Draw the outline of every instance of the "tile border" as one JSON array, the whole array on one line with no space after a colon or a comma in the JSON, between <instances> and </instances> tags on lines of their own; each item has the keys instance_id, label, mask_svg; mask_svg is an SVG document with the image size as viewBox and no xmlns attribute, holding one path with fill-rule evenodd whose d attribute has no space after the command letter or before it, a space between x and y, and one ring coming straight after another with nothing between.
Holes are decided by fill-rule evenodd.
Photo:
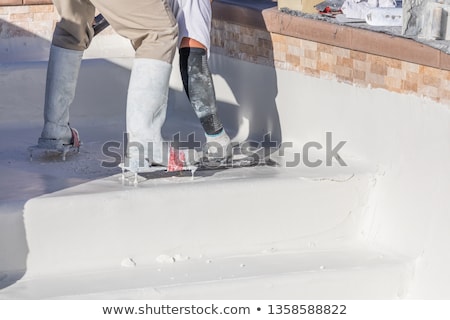
<instances>
[{"instance_id":1,"label":"tile border","mask_svg":"<svg viewBox=\"0 0 450 320\"><path fill-rule=\"evenodd\" d=\"M214 52L250 62L266 65L315 77L332 80L362 87L378 88L402 94L412 94L450 105L450 56L439 50L403 37L398 37L376 32L327 22L289 15L278 11L276 7L262 10L245 7L216 0L213 8L212 48Z\"/></svg>"},{"instance_id":2,"label":"tile border","mask_svg":"<svg viewBox=\"0 0 450 320\"><path fill-rule=\"evenodd\" d=\"M444 52L407 38L351 27L303 17L293 16L279 11L277 7L261 10L238 6L217 0L213 2L213 15L215 19L221 20L258 29L267 30L268 32L317 42L362 52L400 60L450 71L450 56Z\"/></svg>"}]
</instances>

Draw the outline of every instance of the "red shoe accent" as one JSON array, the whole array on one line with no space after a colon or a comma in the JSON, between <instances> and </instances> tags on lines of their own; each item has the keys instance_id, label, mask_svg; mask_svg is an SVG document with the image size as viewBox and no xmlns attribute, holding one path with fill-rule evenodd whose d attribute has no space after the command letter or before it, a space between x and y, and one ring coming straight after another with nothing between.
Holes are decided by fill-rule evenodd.
<instances>
[{"instance_id":1,"label":"red shoe accent","mask_svg":"<svg viewBox=\"0 0 450 320\"><path fill-rule=\"evenodd\" d=\"M72 137L71 144L72 146L77 148L80 147L81 143L79 138L79 134L77 130L73 128L70 128L72 133Z\"/></svg>"},{"instance_id":2,"label":"red shoe accent","mask_svg":"<svg viewBox=\"0 0 450 320\"><path fill-rule=\"evenodd\" d=\"M171 147L170 150L169 159L167 167L167 171L170 172L178 171L182 171L184 168L185 161L186 161L184 152L174 149L176 148Z\"/></svg>"}]
</instances>

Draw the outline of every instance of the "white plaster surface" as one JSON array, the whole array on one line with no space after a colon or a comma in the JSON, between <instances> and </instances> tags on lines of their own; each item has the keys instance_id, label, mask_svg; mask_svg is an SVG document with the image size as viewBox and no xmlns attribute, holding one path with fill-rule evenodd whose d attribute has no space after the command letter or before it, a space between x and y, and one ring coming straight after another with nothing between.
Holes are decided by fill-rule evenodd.
<instances>
[{"instance_id":1,"label":"white plaster surface","mask_svg":"<svg viewBox=\"0 0 450 320\"><path fill-rule=\"evenodd\" d=\"M239 61L213 54L211 58L220 113L234 140L258 140L269 130L275 138L294 144L283 157L273 157L282 164L291 161L307 142L314 141L325 145L326 132L332 132L334 142L347 141L340 154L348 165L312 168L300 164L294 168L264 167L198 173L193 177L156 176L135 186L120 181L120 169L101 167L101 160L112 160L100 152L105 141L121 141L124 128L126 92L131 62L130 58L90 59L83 62L77 96L71 111L71 124L80 131L84 143L80 154L70 155L65 163L56 155L42 153L29 162L27 147L36 142L41 129L46 64L42 62L10 62L0 65L0 175L0 299L159 299L163 298L270 299L360 299L449 298L450 277L446 271L450 261L449 244L450 122L449 107L413 96L393 94L383 90L366 89ZM171 83L168 118L164 130L166 138L179 131L184 136L192 132L201 137L200 127L184 96L175 62ZM322 151L311 155L312 159L325 159ZM95 50L87 56L96 57Z\"/></svg>"}]
</instances>

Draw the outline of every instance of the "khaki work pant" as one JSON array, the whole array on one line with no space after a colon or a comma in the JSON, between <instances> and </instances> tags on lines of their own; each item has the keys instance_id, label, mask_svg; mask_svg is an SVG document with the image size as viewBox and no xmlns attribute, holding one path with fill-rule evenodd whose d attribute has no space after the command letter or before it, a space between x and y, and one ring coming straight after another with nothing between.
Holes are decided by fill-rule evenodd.
<instances>
[{"instance_id":1,"label":"khaki work pant","mask_svg":"<svg viewBox=\"0 0 450 320\"><path fill-rule=\"evenodd\" d=\"M56 25L52 41L53 45L67 49L82 51L88 48L93 38L93 30L92 26L96 8L102 13L118 34L130 40L136 51L136 57L160 60L171 64L174 56L178 34L178 30L176 20L166 0L53 0L61 19Z\"/></svg>"}]
</instances>

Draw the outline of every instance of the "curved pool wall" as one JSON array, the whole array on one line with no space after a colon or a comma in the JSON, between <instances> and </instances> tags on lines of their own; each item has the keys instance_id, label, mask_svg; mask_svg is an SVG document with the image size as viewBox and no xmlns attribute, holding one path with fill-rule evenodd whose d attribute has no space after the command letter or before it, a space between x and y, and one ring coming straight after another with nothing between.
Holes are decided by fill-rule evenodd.
<instances>
[{"instance_id":1,"label":"curved pool wall","mask_svg":"<svg viewBox=\"0 0 450 320\"><path fill-rule=\"evenodd\" d=\"M443 283L450 281L450 277L445 271L449 262L448 245L449 241L448 226L450 179L450 113L449 106L411 95L402 95L379 89L360 88L330 80L317 79L293 72L277 70L276 74L278 91L276 101L284 141L291 141L301 146L310 141L324 142L325 132L333 132L333 138L346 141L344 159L357 159L365 163L370 163L377 168L377 179L375 188L367 205L371 216L361 232L366 240L416 259L414 276L409 293L410 298L447 298L450 294ZM264 76L254 83L256 87L264 86ZM221 60L228 60L224 57L217 58Z\"/></svg>"},{"instance_id":2,"label":"curved pool wall","mask_svg":"<svg viewBox=\"0 0 450 320\"><path fill-rule=\"evenodd\" d=\"M215 226L217 231L209 231L201 241L208 242L208 236L215 240L211 246L205 244L201 251L195 250L192 240L183 236L190 233L174 233L171 243L195 254L205 253L214 257L214 249L231 259L223 262L223 269L241 261L232 255L246 253L245 244L252 250L261 250L266 237L280 250L280 256L264 256L266 267L277 262L289 264L280 281L273 273L263 284L275 283L287 293L283 298L358 298L359 290L327 295L320 290L326 288L326 282L347 273L331 272L322 276L302 265L319 257L314 268L340 266L342 257L364 262L349 263L346 272L355 274L353 281L366 282L372 291L359 296L365 298L449 299L450 276L447 271L450 260L448 231L450 207L448 196L450 189L450 106L412 94L400 94L381 89L366 88L264 65L247 62L215 52L210 59L220 113L234 140L258 140L269 131L276 140L289 145L284 157L274 154L274 158L281 163L292 160L294 153L303 153L305 144L317 142L325 147L327 133L331 133L334 143L346 141L339 154L348 166L342 167L335 161L332 166L307 167L304 163L277 173L268 172L269 180L255 180L254 173L233 173L208 180L196 190L208 193L212 186L220 188L232 203L231 188L237 189L237 202L244 207L232 214L234 221L226 221L226 209L220 219L222 227L235 228L235 234L243 242L226 240L234 235L220 229L214 219L199 215L194 217L207 219L199 228ZM0 268L1 298L66 297L97 297L93 294L82 296L95 279L86 275L88 271L114 269L111 263L130 248L108 247L98 261L77 262L80 278L85 288L60 294L40 292L45 283L57 283L67 268L72 274L78 270L69 268L71 254L63 244L54 248L63 262L42 261L47 245L53 239L44 237L56 226L76 222L79 217L76 211L66 217L51 207L62 203L63 199L98 193L103 201L113 201L121 191L136 200L136 206L147 201L149 184L124 190L115 180L107 178L78 185L82 181L68 180L53 188L50 194L40 191L24 203L24 212L12 201L5 201L1 208L12 207L2 218L3 243L0 247L9 261L4 260ZM200 285L211 280L198 278L193 282L215 297L224 298L236 297L236 288L240 288L250 297L267 298L280 297L276 290L262 290L258 279L265 277L256 272L253 276L224 281L216 280L215 286ZM184 97L175 61L172 75L169 117L176 118L175 125L168 124L165 129L167 136L183 124L197 132L201 131ZM84 61L92 72L119 69L118 73L110 73L125 85L132 61L128 58ZM379 264L377 253L382 253L393 266L376 275L375 280L399 282L398 286L384 291L370 283L372 273L359 272L372 263ZM137 292L127 291L126 282L121 277L116 284L106 286L99 297L138 297ZM253 211L255 204L239 197L244 190L252 190L253 199L268 195L272 185L279 189L272 190L271 205L257 205L257 214ZM147 258L142 248L134 252L145 264L151 265L159 251L161 260L176 252L156 246ZM192 290L183 282L173 293L169 288L165 297L203 297L199 290ZM3 129L23 126L23 120L34 124L39 110L34 110L30 118L2 121ZM183 186L156 184L155 194L163 197L165 190L183 195ZM92 131L92 139L108 139L92 129L102 116L100 111L84 126ZM118 129L123 128L122 109L118 106L109 120ZM258 225L262 233L254 231L252 239L247 239L245 230L251 227L259 215L265 218ZM298 293L286 283L311 283L310 293ZM121 234L133 244L148 239L146 234L131 234ZM296 264L307 270L299 279L286 276ZM35 64L21 66L25 75L35 71L43 76L45 70ZM277 209L295 207L306 208L297 214L278 213ZM83 258L81 251L88 251L89 237L82 247L74 250L73 257ZM2 72L6 75L13 73L18 64L2 64ZM148 223L154 216L146 217L143 213L133 226ZM124 101L124 91L116 91L111 101ZM189 216L177 221L193 228ZM300 240L290 241L297 230L291 225L298 225ZM103 53L92 50L85 57L101 57ZM161 297L148 291L140 290L143 297ZM117 223L126 222L130 217L117 215ZM320 151L311 158L324 160L324 154ZM293 183L290 178L306 181L306 185ZM108 42L116 48L117 39L113 37ZM49 213L44 221L38 221L43 212ZM84 120L86 116L80 113L74 120ZM109 215L100 213L96 218L107 219ZM89 222L89 214L84 214L82 222ZM120 56L129 56L130 51L120 51ZM90 90L83 86L79 95ZM114 252L122 250L121 255L115 257ZM203 265L197 269L207 274ZM149 280L148 289L156 285ZM163 283L158 285L167 288L172 286ZM32 81L24 75L23 82ZM280 200L288 205L279 207ZM303 192L310 201L301 198ZM99 106L99 110L105 111L106 106ZM248 220L239 217L249 214ZM327 215L335 207L336 213ZM16 188L17 193L27 190ZM108 239L107 229L103 235Z\"/></svg>"}]
</instances>

